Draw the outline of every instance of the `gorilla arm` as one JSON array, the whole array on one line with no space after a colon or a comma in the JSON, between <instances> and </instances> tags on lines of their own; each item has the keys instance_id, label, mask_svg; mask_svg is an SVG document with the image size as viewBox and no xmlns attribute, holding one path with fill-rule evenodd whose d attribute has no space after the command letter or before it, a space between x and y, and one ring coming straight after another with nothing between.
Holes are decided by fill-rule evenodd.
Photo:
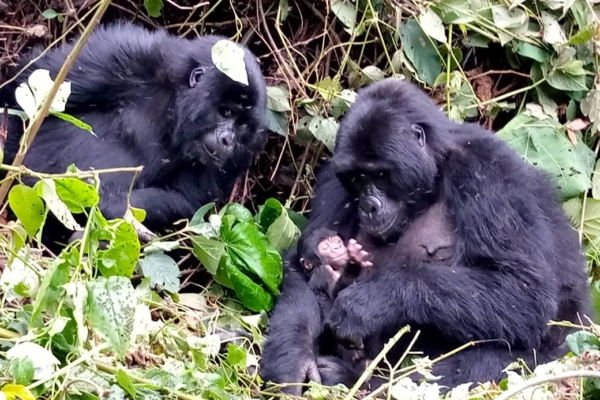
<instances>
[{"instance_id":1,"label":"gorilla arm","mask_svg":"<svg viewBox=\"0 0 600 400\"><path fill-rule=\"evenodd\" d=\"M470 140L468 147L454 153L440 169L444 171L443 194L456 222L458 239L464 247L463 257L457 262L432 264L420 266L403 265L392 258L353 285L341 291L333 305L327 322L340 339L354 339L371 335L389 327L407 324L425 325L434 327L456 341L463 343L473 340L502 339L513 345L532 347L539 346L543 335L547 330L547 321L556 314L558 285L544 258L552 255L552 237L546 238L553 216L544 214L539 201L549 201L550 191L535 171L522 163L513 152L491 137Z\"/></svg>"}]
</instances>

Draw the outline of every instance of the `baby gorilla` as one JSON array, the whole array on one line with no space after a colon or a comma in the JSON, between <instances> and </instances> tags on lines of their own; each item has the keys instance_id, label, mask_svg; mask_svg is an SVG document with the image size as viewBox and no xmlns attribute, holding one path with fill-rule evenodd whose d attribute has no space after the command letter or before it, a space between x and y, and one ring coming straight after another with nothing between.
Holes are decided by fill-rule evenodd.
<instances>
[{"instance_id":1,"label":"baby gorilla","mask_svg":"<svg viewBox=\"0 0 600 400\"><path fill-rule=\"evenodd\" d=\"M315 293L322 315L326 316L338 292L354 282L363 269L374 265L368 260L370 256L356 240L350 238L347 247L336 232L321 227L300 245L311 250L300 261L307 276L310 289ZM318 351L321 355L317 361L322 385L332 385L343 383L349 388L362 373L370 361L366 356L362 341L343 343L336 341L331 332L325 329L318 340Z\"/></svg>"}]
</instances>

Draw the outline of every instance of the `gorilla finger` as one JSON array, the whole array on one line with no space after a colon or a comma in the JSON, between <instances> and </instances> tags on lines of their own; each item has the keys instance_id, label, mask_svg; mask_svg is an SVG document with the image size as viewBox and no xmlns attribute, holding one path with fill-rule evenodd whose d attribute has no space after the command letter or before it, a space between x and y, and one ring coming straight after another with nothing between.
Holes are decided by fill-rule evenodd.
<instances>
[{"instance_id":1,"label":"gorilla finger","mask_svg":"<svg viewBox=\"0 0 600 400\"><path fill-rule=\"evenodd\" d=\"M311 362L308 367L307 372L307 377L309 381L312 381L320 384L322 382L321 379L318 366L315 362Z\"/></svg>"}]
</instances>

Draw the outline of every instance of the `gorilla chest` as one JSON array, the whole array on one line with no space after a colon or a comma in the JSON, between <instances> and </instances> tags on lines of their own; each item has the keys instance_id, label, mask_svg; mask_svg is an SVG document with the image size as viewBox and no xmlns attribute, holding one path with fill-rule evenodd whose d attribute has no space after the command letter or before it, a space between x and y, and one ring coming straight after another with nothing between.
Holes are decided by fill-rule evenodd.
<instances>
[{"instance_id":1,"label":"gorilla chest","mask_svg":"<svg viewBox=\"0 0 600 400\"><path fill-rule=\"evenodd\" d=\"M421 263L429 263L447 261L453 258L456 250L457 234L456 227L444 203L436 203L429 208L411 220L398 240L394 242L379 242L359 232L359 241L367 251L372 254L374 264L387 263L391 260L405 261Z\"/></svg>"}]
</instances>

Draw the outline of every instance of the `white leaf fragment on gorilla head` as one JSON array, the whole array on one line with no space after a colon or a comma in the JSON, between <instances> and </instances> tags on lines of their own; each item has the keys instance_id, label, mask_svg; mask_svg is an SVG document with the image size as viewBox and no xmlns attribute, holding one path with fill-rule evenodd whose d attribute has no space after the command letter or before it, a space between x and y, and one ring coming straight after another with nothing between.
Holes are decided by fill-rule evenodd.
<instances>
[{"instance_id":1,"label":"white leaf fragment on gorilla head","mask_svg":"<svg viewBox=\"0 0 600 400\"><path fill-rule=\"evenodd\" d=\"M17 102L26 113L30 119L33 119L39 108L49 93L54 83L48 70L43 69L39 69L32 72L28 79L28 83L22 82L15 91L15 95ZM64 112L67 100L71 92L71 82L62 82L50 106L50 111L59 112Z\"/></svg>"},{"instance_id":2,"label":"white leaf fragment on gorilla head","mask_svg":"<svg viewBox=\"0 0 600 400\"><path fill-rule=\"evenodd\" d=\"M229 40L219 40L212 48L211 53L212 61L218 69L233 80L247 86L249 85L244 58L245 53L243 49L235 43Z\"/></svg>"},{"instance_id":3,"label":"white leaf fragment on gorilla head","mask_svg":"<svg viewBox=\"0 0 600 400\"><path fill-rule=\"evenodd\" d=\"M60 364L60 361L49 351L43 347L35 343L29 342L24 342L16 345L7 351L6 356L8 360L17 359L22 359L29 358L33 364L34 370L34 380L42 380L47 379L55 372L55 366Z\"/></svg>"}]
</instances>

